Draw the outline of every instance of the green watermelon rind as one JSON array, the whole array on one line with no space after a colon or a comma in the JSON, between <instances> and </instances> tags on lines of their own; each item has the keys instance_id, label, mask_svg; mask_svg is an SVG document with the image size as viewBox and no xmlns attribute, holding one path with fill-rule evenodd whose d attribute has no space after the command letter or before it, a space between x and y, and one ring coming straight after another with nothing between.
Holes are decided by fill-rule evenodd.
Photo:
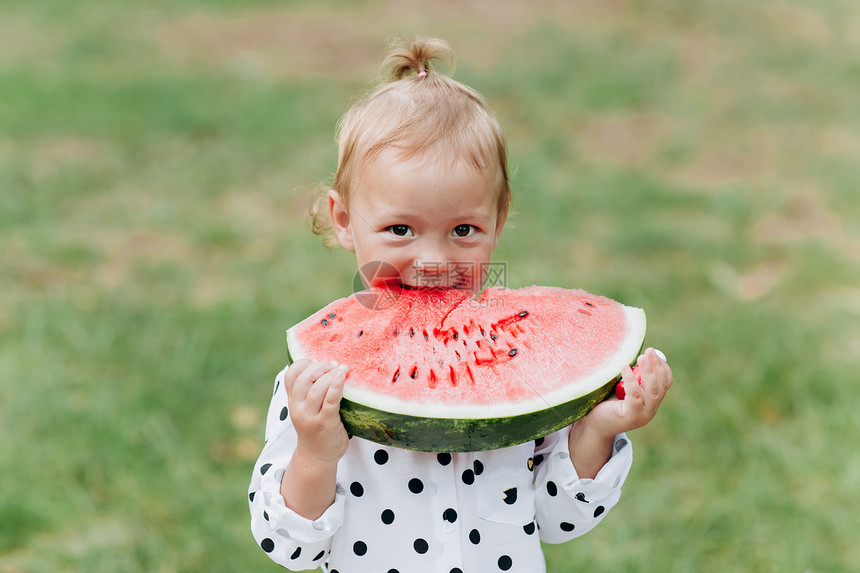
<instances>
[{"instance_id":1,"label":"green watermelon rind","mask_svg":"<svg viewBox=\"0 0 860 573\"><path fill-rule=\"evenodd\" d=\"M546 436L573 423L587 414L591 409L610 395L621 377L620 375L598 389L563 404L525 414L494 418L440 418L420 417L386 412L345 399L341 403L341 417L348 434L383 444L406 449L428 452L459 452L486 451L512 446Z\"/></svg>"},{"instance_id":2,"label":"green watermelon rind","mask_svg":"<svg viewBox=\"0 0 860 573\"><path fill-rule=\"evenodd\" d=\"M417 451L444 453L487 451L512 446L546 436L575 422L585 416L595 406L610 396L621 377L621 373L595 390L558 405L524 414L487 418L460 418L424 417L388 412L342 398L340 409L340 416L348 434L382 444ZM293 364L293 360L287 344L287 365ZM643 341L639 353L645 347Z\"/></svg>"}]
</instances>

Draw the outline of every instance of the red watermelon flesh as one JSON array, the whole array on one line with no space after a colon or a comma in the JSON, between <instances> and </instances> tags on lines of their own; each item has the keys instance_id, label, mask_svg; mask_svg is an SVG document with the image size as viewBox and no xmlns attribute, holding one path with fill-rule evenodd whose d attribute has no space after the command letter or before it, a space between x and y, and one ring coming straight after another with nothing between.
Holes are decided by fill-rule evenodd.
<instances>
[{"instance_id":1,"label":"red watermelon flesh","mask_svg":"<svg viewBox=\"0 0 860 573\"><path fill-rule=\"evenodd\" d=\"M343 401L384 412L415 418L437 418L471 420L499 420L548 410L604 388L608 394L623 365L633 362L641 349L645 330L644 312L581 290L533 286L520 289L488 288L476 297L455 289L428 290L376 289L335 301L288 331L288 348L292 359L333 360L350 366Z\"/></svg>"}]
</instances>

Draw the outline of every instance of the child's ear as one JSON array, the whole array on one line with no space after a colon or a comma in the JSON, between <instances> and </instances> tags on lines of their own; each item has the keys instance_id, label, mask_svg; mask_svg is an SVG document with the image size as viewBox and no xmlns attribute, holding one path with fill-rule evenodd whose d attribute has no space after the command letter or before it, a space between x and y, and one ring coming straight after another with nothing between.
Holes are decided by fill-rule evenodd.
<instances>
[{"instance_id":1,"label":"child's ear","mask_svg":"<svg viewBox=\"0 0 860 573\"><path fill-rule=\"evenodd\" d=\"M329 213L332 226L338 241L346 250L354 251L354 245L349 223L349 215L347 206L338 192L334 190L328 190L328 199Z\"/></svg>"}]
</instances>

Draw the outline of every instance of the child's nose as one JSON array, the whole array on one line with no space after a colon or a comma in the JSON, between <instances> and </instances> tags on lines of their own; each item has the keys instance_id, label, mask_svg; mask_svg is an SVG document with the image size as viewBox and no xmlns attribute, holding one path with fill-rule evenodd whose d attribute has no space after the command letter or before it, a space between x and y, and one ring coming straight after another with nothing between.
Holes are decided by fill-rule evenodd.
<instances>
[{"instance_id":1,"label":"child's nose","mask_svg":"<svg viewBox=\"0 0 860 573\"><path fill-rule=\"evenodd\" d=\"M445 271L449 258L448 254L443 245L436 244L435 242L428 242L420 248L414 262L415 267L427 273L441 273Z\"/></svg>"}]
</instances>

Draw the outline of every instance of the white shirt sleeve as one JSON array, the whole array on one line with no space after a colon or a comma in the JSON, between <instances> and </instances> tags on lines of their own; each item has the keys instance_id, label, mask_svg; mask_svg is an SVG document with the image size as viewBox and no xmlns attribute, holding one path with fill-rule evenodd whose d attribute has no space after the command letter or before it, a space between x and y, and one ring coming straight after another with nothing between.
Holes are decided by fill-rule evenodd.
<instances>
[{"instance_id":1,"label":"white shirt sleeve","mask_svg":"<svg viewBox=\"0 0 860 573\"><path fill-rule=\"evenodd\" d=\"M266 427L266 444L255 465L249 489L249 500L251 515L251 530L258 544L274 561L283 566L295 570L313 569L319 567L330 552L332 537L343 524L345 492L338 484L334 503L316 520L306 519L287 507L280 493L281 479L295 449L297 437L289 415L289 406L283 386L285 369L276 377L274 394L268 412Z\"/></svg>"},{"instance_id":2,"label":"white shirt sleeve","mask_svg":"<svg viewBox=\"0 0 860 573\"><path fill-rule=\"evenodd\" d=\"M535 505L541 540L550 543L562 543L586 533L599 523L619 500L622 486L632 464L632 445L624 433L615 437L611 457L594 479L580 479L570 459L569 444L570 425L549 436L535 449Z\"/></svg>"}]
</instances>

